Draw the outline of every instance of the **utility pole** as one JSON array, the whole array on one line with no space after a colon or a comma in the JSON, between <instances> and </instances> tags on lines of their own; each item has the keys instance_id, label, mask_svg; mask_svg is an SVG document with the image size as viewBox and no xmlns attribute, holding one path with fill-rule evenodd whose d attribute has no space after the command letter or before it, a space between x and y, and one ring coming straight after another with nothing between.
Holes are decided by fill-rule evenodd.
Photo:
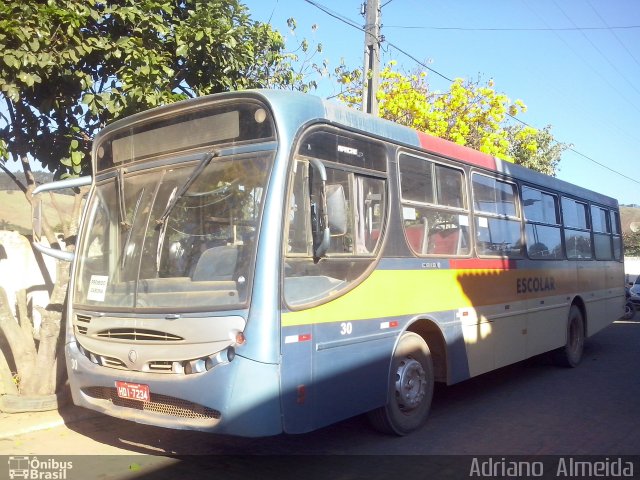
<instances>
[{"instance_id":1,"label":"utility pole","mask_svg":"<svg viewBox=\"0 0 640 480\"><path fill-rule=\"evenodd\" d=\"M365 44L363 78L363 101L362 108L363 112L370 113L376 116L378 115L378 104L376 94L378 89L379 81L380 43L379 41L380 13L379 0L367 0L366 6L363 3L364 12L366 16L365 31Z\"/></svg>"}]
</instances>

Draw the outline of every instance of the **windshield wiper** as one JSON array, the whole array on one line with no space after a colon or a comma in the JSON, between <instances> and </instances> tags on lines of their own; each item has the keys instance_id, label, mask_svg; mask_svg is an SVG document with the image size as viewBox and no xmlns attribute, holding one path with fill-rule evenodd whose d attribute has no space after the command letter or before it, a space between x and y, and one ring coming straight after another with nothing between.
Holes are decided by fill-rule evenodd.
<instances>
[{"instance_id":1,"label":"windshield wiper","mask_svg":"<svg viewBox=\"0 0 640 480\"><path fill-rule=\"evenodd\" d=\"M178 192L171 196L161 216L156 221L156 227L164 226L164 225L170 213L175 207L177 203L212 160L214 158L220 155L219 151L216 150L206 154L189 176Z\"/></svg>"},{"instance_id":2,"label":"windshield wiper","mask_svg":"<svg viewBox=\"0 0 640 480\"><path fill-rule=\"evenodd\" d=\"M126 211L124 185L124 169L120 168L117 172L115 180L116 189L118 198L118 204L119 218L121 227L127 229L132 226L127 221L126 215Z\"/></svg>"},{"instance_id":3,"label":"windshield wiper","mask_svg":"<svg viewBox=\"0 0 640 480\"><path fill-rule=\"evenodd\" d=\"M156 228L160 229L156 254L156 271L159 272L162 252L167 226L167 219L179 200L186 192L207 166L208 166L212 159L220 155L220 151L214 150L213 152L207 153L196 167L191 173L179 191L174 188L169 198L166 206L161 216L156 221Z\"/></svg>"},{"instance_id":4,"label":"windshield wiper","mask_svg":"<svg viewBox=\"0 0 640 480\"><path fill-rule=\"evenodd\" d=\"M124 223L123 226L128 229L127 236L122 251L121 268L125 269L124 268L126 261L127 257L127 253L128 247L130 243L133 230L132 226L135 222L142 198L146 188L142 188L137 200L132 216L131 223Z\"/></svg>"}]
</instances>

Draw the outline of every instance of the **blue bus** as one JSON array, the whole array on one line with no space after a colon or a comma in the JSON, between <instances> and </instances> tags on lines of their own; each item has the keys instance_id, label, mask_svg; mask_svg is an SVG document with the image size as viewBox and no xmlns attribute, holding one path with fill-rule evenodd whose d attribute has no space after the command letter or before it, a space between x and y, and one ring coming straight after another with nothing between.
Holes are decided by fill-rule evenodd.
<instances>
[{"instance_id":1,"label":"blue bus","mask_svg":"<svg viewBox=\"0 0 640 480\"><path fill-rule=\"evenodd\" d=\"M621 315L625 299L619 210L617 200L428 135L297 92L256 90L206 96L150 110L110 124L94 139L91 186L80 224L76 254L61 255L73 261L68 303L65 354L74 404L144 424L245 436L306 432L366 412L376 429L403 436L425 424L436 382L451 384L548 351L557 363L574 368L580 361L585 340Z\"/></svg>"}]
</instances>

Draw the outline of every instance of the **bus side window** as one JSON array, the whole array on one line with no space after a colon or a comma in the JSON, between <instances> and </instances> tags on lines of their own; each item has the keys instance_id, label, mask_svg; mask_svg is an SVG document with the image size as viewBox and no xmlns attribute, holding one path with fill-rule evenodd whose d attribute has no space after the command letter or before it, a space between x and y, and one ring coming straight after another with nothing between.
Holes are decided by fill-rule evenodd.
<instances>
[{"instance_id":1,"label":"bus side window","mask_svg":"<svg viewBox=\"0 0 640 480\"><path fill-rule=\"evenodd\" d=\"M386 161L385 150L376 142L357 137L353 138L316 130L301 141L286 205L286 230L284 268L284 299L289 308L317 303L334 297L350 285L362 279L379 252L387 206ZM324 230L325 225L319 223L326 212L330 233L330 241L327 250L316 258L313 243L313 231ZM327 212L323 204L322 170L326 176L324 192ZM322 162L323 169L316 167L317 162ZM343 200L334 203L337 194Z\"/></svg>"},{"instance_id":2,"label":"bus side window","mask_svg":"<svg viewBox=\"0 0 640 480\"><path fill-rule=\"evenodd\" d=\"M356 219L356 253L360 253L369 254L374 252L380 239L380 235L384 216L384 180L355 175L356 193L356 203L355 207Z\"/></svg>"},{"instance_id":3,"label":"bus side window","mask_svg":"<svg viewBox=\"0 0 640 480\"><path fill-rule=\"evenodd\" d=\"M621 260L622 256L622 240L619 227L620 222L619 213L615 211L610 211L610 221L612 233L613 246L614 254L614 259Z\"/></svg>"},{"instance_id":4,"label":"bus side window","mask_svg":"<svg viewBox=\"0 0 640 480\"><path fill-rule=\"evenodd\" d=\"M592 250L592 243L590 230L591 226L589 220L587 204L566 197L562 197L561 201L562 209L562 215L564 226L564 236L567 258L572 259L590 259L593 257Z\"/></svg>"},{"instance_id":5,"label":"bus side window","mask_svg":"<svg viewBox=\"0 0 640 480\"><path fill-rule=\"evenodd\" d=\"M467 231L459 226L443 224L442 226L432 229L429 234L429 237L427 253L432 254L457 255L467 251Z\"/></svg>"},{"instance_id":6,"label":"bus side window","mask_svg":"<svg viewBox=\"0 0 640 480\"><path fill-rule=\"evenodd\" d=\"M609 260L613 259L613 252L611 236L611 227L608 210L598 206L592 205L591 210L593 238L595 257L598 260Z\"/></svg>"},{"instance_id":7,"label":"bus side window","mask_svg":"<svg viewBox=\"0 0 640 480\"><path fill-rule=\"evenodd\" d=\"M482 174L474 173L472 179L473 198L475 213L476 241L476 248L478 255L487 256L518 257L522 255L523 245L521 237L521 225L517 199L518 195L515 184Z\"/></svg>"},{"instance_id":8,"label":"bus side window","mask_svg":"<svg viewBox=\"0 0 640 480\"><path fill-rule=\"evenodd\" d=\"M564 258L562 244L558 202L558 196L527 186L522 186L522 200L525 219L525 234L528 256L532 259L552 260Z\"/></svg>"},{"instance_id":9,"label":"bus side window","mask_svg":"<svg viewBox=\"0 0 640 480\"><path fill-rule=\"evenodd\" d=\"M469 216L466 210L466 201L464 193L464 175L461 170L408 154L402 154L400 158L400 183L403 203L402 207L405 237L410 248L418 255L466 255L470 254Z\"/></svg>"}]
</instances>

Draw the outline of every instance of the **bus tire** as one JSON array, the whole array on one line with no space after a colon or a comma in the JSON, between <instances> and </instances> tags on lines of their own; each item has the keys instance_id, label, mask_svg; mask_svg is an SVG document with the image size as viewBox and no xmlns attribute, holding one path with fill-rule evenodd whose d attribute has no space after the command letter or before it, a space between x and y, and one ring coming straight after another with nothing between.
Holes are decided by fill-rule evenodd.
<instances>
[{"instance_id":1,"label":"bus tire","mask_svg":"<svg viewBox=\"0 0 640 480\"><path fill-rule=\"evenodd\" d=\"M389 382L388 403L384 406L369 412L368 416L371 423L375 429L384 433L403 436L419 428L425 423L429 413L434 389L434 370L430 350L423 338L414 332L404 332L400 338L392 359Z\"/></svg>"},{"instance_id":2,"label":"bus tire","mask_svg":"<svg viewBox=\"0 0 640 480\"><path fill-rule=\"evenodd\" d=\"M580 363L583 352L585 337L585 330L583 317L581 311L576 305L572 305L569 312L567 327L567 341L565 346L553 351L553 362L558 366L574 368Z\"/></svg>"}]
</instances>

